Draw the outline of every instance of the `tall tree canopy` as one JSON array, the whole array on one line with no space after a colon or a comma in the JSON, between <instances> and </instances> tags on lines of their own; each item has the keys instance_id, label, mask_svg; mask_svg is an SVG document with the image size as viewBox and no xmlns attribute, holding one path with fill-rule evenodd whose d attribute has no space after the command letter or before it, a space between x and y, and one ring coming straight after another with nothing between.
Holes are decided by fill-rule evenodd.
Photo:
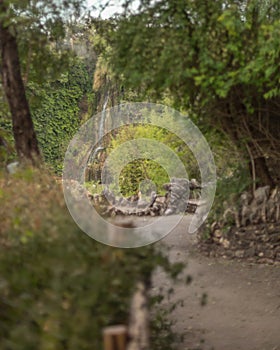
<instances>
[{"instance_id":1,"label":"tall tree canopy","mask_svg":"<svg viewBox=\"0 0 280 350\"><path fill-rule=\"evenodd\" d=\"M29 105L26 96L25 87L31 75L33 82L42 82L59 71L59 67L66 57L60 47L58 47L58 43L63 44L63 39L65 35L65 27L64 23L72 16L79 16L82 8L83 1L74 0L68 1L56 1L32 0L20 1L0 0L0 39L2 84L12 117L13 131L17 153L21 160L25 159L31 161L34 165L40 157L40 154L31 116Z\"/></svg>"},{"instance_id":2,"label":"tall tree canopy","mask_svg":"<svg viewBox=\"0 0 280 350\"><path fill-rule=\"evenodd\" d=\"M176 106L183 106L198 115L203 121L229 135L242 152L246 150L251 167L252 178L258 185L267 184L272 185L279 181L280 139L280 121L278 108L280 104L280 2L275 0L218 0L214 1L200 0L163 0L156 1L142 0L137 14L122 17L114 38L111 62L116 72L131 86L151 94L161 95L167 92L172 96Z\"/></svg>"}]
</instances>

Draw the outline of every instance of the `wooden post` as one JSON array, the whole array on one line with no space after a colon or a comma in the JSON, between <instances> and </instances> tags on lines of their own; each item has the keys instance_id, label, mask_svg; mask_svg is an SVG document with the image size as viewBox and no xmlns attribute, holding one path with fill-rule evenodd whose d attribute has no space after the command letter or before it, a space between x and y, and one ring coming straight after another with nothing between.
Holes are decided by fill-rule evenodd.
<instances>
[{"instance_id":1,"label":"wooden post","mask_svg":"<svg viewBox=\"0 0 280 350\"><path fill-rule=\"evenodd\" d=\"M135 292L132 299L130 319L128 331L130 340L127 347L127 350L149 350L150 346L149 341L149 314L148 305L147 288L143 282L138 282L136 288Z\"/></svg>"},{"instance_id":2,"label":"wooden post","mask_svg":"<svg viewBox=\"0 0 280 350\"><path fill-rule=\"evenodd\" d=\"M124 325L115 325L117 326L112 326L104 328L103 332L103 336L104 350L126 350L127 341L128 335L127 327Z\"/></svg>"}]
</instances>

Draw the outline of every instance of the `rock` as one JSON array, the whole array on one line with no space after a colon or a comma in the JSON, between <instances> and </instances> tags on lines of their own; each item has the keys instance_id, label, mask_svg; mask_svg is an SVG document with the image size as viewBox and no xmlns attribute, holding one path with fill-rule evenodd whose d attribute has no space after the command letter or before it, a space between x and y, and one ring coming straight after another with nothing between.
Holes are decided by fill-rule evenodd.
<instances>
[{"instance_id":1,"label":"rock","mask_svg":"<svg viewBox=\"0 0 280 350\"><path fill-rule=\"evenodd\" d=\"M280 244L280 234L279 232L277 233L272 233L270 236L269 241L274 243L279 242Z\"/></svg>"},{"instance_id":2,"label":"rock","mask_svg":"<svg viewBox=\"0 0 280 350\"><path fill-rule=\"evenodd\" d=\"M168 208L165 212L164 214L166 215L170 215L174 214L174 211L170 208Z\"/></svg>"},{"instance_id":3,"label":"rock","mask_svg":"<svg viewBox=\"0 0 280 350\"><path fill-rule=\"evenodd\" d=\"M196 179L192 178L190 181L189 185L191 190L197 189L201 189L202 188L200 184L198 183Z\"/></svg>"},{"instance_id":4,"label":"rock","mask_svg":"<svg viewBox=\"0 0 280 350\"><path fill-rule=\"evenodd\" d=\"M108 189L104 189L102 192L102 195L105 196L108 202L113 205L116 203L116 198L113 192Z\"/></svg>"},{"instance_id":5,"label":"rock","mask_svg":"<svg viewBox=\"0 0 280 350\"><path fill-rule=\"evenodd\" d=\"M165 205L166 201L166 197L164 196L157 196L155 200L155 202L161 204L161 205Z\"/></svg>"},{"instance_id":6,"label":"rock","mask_svg":"<svg viewBox=\"0 0 280 350\"><path fill-rule=\"evenodd\" d=\"M140 199L137 203L137 208L144 208L148 207L149 203L144 200Z\"/></svg>"},{"instance_id":7,"label":"rock","mask_svg":"<svg viewBox=\"0 0 280 350\"><path fill-rule=\"evenodd\" d=\"M152 191L151 193L149 206L152 206L158 197L155 191Z\"/></svg>"},{"instance_id":8,"label":"rock","mask_svg":"<svg viewBox=\"0 0 280 350\"><path fill-rule=\"evenodd\" d=\"M19 162L17 161L10 163L7 165L7 170L9 174L15 174L17 171L19 166Z\"/></svg>"},{"instance_id":9,"label":"rock","mask_svg":"<svg viewBox=\"0 0 280 350\"><path fill-rule=\"evenodd\" d=\"M258 262L263 264L267 264L271 265L274 264L274 260L273 259L265 258L260 258Z\"/></svg>"},{"instance_id":10,"label":"rock","mask_svg":"<svg viewBox=\"0 0 280 350\"><path fill-rule=\"evenodd\" d=\"M165 191L170 191L171 187L171 183L165 183L167 184L163 184L163 189L167 190Z\"/></svg>"},{"instance_id":11,"label":"rock","mask_svg":"<svg viewBox=\"0 0 280 350\"><path fill-rule=\"evenodd\" d=\"M160 209L156 208L158 207L152 207L154 208L150 208L150 213L154 213L156 216L160 215Z\"/></svg>"},{"instance_id":12,"label":"rock","mask_svg":"<svg viewBox=\"0 0 280 350\"><path fill-rule=\"evenodd\" d=\"M172 178L170 183L164 185L164 188L168 190L169 191L168 210L167 208L168 211L166 215L169 215L179 213L183 213L187 210L189 195L190 188L190 184L188 180L183 178Z\"/></svg>"},{"instance_id":13,"label":"rock","mask_svg":"<svg viewBox=\"0 0 280 350\"><path fill-rule=\"evenodd\" d=\"M243 258L244 256L244 251L242 250L237 250L235 253L235 257L238 258Z\"/></svg>"},{"instance_id":14,"label":"rock","mask_svg":"<svg viewBox=\"0 0 280 350\"><path fill-rule=\"evenodd\" d=\"M90 192L87 192L87 196L89 199L89 200L93 201L94 197Z\"/></svg>"},{"instance_id":15,"label":"rock","mask_svg":"<svg viewBox=\"0 0 280 350\"><path fill-rule=\"evenodd\" d=\"M195 213L197 207L197 203L189 203L189 195L190 187L195 188L200 187L194 179L190 182L186 179L182 178L173 178L169 184L165 184L164 186L168 191L165 196L157 196L156 192L152 191L149 199L143 199L140 191L135 195L128 198L117 198L112 191L107 188L103 190L102 194L88 194L87 197L93 201L94 205L102 215L138 215L136 216L148 215L155 216L164 214L169 215L188 212L191 213ZM75 190L79 195L83 196L83 194L76 185Z\"/></svg>"},{"instance_id":16,"label":"rock","mask_svg":"<svg viewBox=\"0 0 280 350\"><path fill-rule=\"evenodd\" d=\"M123 206L129 206L130 202L125 198L124 197L120 198L118 205L121 206L125 207Z\"/></svg>"},{"instance_id":17,"label":"rock","mask_svg":"<svg viewBox=\"0 0 280 350\"><path fill-rule=\"evenodd\" d=\"M241 207L236 207L241 227L238 227L236 220L229 222L227 216L223 216L222 220L218 222L214 222L211 226L208 224L211 234L211 245L206 249L207 251L214 247L217 255L230 257L232 255L238 258L245 258L249 261L263 262L271 260L275 262L280 261L280 188L275 188L269 194L269 187L265 186L257 189L254 198L248 193L241 194ZM226 232L225 228L227 225L231 227ZM224 233L221 235L221 230Z\"/></svg>"},{"instance_id":18,"label":"rock","mask_svg":"<svg viewBox=\"0 0 280 350\"><path fill-rule=\"evenodd\" d=\"M254 247L250 247L250 248L246 250L245 254L246 255L244 256L249 258L255 256L255 249Z\"/></svg>"},{"instance_id":19,"label":"rock","mask_svg":"<svg viewBox=\"0 0 280 350\"><path fill-rule=\"evenodd\" d=\"M193 214L195 213L198 206L197 203L193 203L189 201L187 207L186 212L189 213Z\"/></svg>"},{"instance_id":20,"label":"rock","mask_svg":"<svg viewBox=\"0 0 280 350\"><path fill-rule=\"evenodd\" d=\"M265 250L263 253L265 258L268 258L273 259L275 256L276 254L272 251L274 250L269 249L271 250Z\"/></svg>"},{"instance_id":21,"label":"rock","mask_svg":"<svg viewBox=\"0 0 280 350\"><path fill-rule=\"evenodd\" d=\"M213 233L213 236L217 238L223 237L222 236L222 231L220 229L216 229Z\"/></svg>"},{"instance_id":22,"label":"rock","mask_svg":"<svg viewBox=\"0 0 280 350\"><path fill-rule=\"evenodd\" d=\"M230 247L230 243L229 240L222 238L220 243L222 244L225 249L228 249Z\"/></svg>"}]
</instances>

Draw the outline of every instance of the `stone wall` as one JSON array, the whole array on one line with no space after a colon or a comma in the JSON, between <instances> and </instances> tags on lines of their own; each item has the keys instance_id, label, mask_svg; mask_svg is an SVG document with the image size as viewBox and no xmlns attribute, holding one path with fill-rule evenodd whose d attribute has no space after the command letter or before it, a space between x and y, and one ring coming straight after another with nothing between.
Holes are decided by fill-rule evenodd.
<instances>
[{"instance_id":1,"label":"stone wall","mask_svg":"<svg viewBox=\"0 0 280 350\"><path fill-rule=\"evenodd\" d=\"M257 188L254 196L247 192L242 194L238 205L229 207L225 211L223 216L219 222L212 223L210 230L210 237L206 240L201 239L199 244L201 251L210 256L221 256L238 259L243 259L265 263L269 263L280 262L280 189L274 188L271 192L269 186Z\"/></svg>"},{"instance_id":2,"label":"stone wall","mask_svg":"<svg viewBox=\"0 0 280 350\"><path fill-rule=\"evenodd\" d=\"M190 181L186 179L177 178L173 178L170 183L168 183L163 186L166 191L165 196L159 195L154 191L147 197L143 197L140 192L128 198L115 196L114 193L108 190L104 190L100 195L97 194L93 195L88 192L88 196L99 213L103 216L110 216L123 215L127 216L131 215L142 216L149 216L172 215L186 212L190 213L194 213L197 207L196 201L189 199L191 192L200 188L199 184L193 179Z\"/></svg>"},{"instance_id":3,"label":"stone wall","mask_svg":"<svg viewBox=\"0 0 280 350\"><path fill-rule=\"evenodd\" d=\"M212 236L206 240L201 240L199 246L202 252L211 257L224 256L222 257L249 261L253 262L268 263L280 262L280 223L273 223L267 224L264 223L260 224L250 225L237 229L235 226L224 233L220 230L215 230Z\"/></svg>"}]
</instances>

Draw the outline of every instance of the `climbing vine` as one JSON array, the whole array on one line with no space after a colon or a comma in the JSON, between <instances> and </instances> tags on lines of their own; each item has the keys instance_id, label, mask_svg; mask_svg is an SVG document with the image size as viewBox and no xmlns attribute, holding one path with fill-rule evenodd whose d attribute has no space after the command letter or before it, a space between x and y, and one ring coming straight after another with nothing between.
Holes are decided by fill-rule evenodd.
<instances>
[{"instance_id":1,"label":"climbing vine","mask_svg":"<svg viewBox=\"0 0 280 350\"><path fill-rule=\"evenodd\" d=\"M30 100L33 106L33 118L38 139L44 159L57 173L61 173L64 154L69 142L79 127L81 118L79 104L84 96L90 92L90 87L91 79L85 65L82 60L77 60L72 65L69 71L65 73L57 80L53 82L48 82L43 88L39 88L34 84L29 84L29 90Z\"/></svg>"}]
</instances>

